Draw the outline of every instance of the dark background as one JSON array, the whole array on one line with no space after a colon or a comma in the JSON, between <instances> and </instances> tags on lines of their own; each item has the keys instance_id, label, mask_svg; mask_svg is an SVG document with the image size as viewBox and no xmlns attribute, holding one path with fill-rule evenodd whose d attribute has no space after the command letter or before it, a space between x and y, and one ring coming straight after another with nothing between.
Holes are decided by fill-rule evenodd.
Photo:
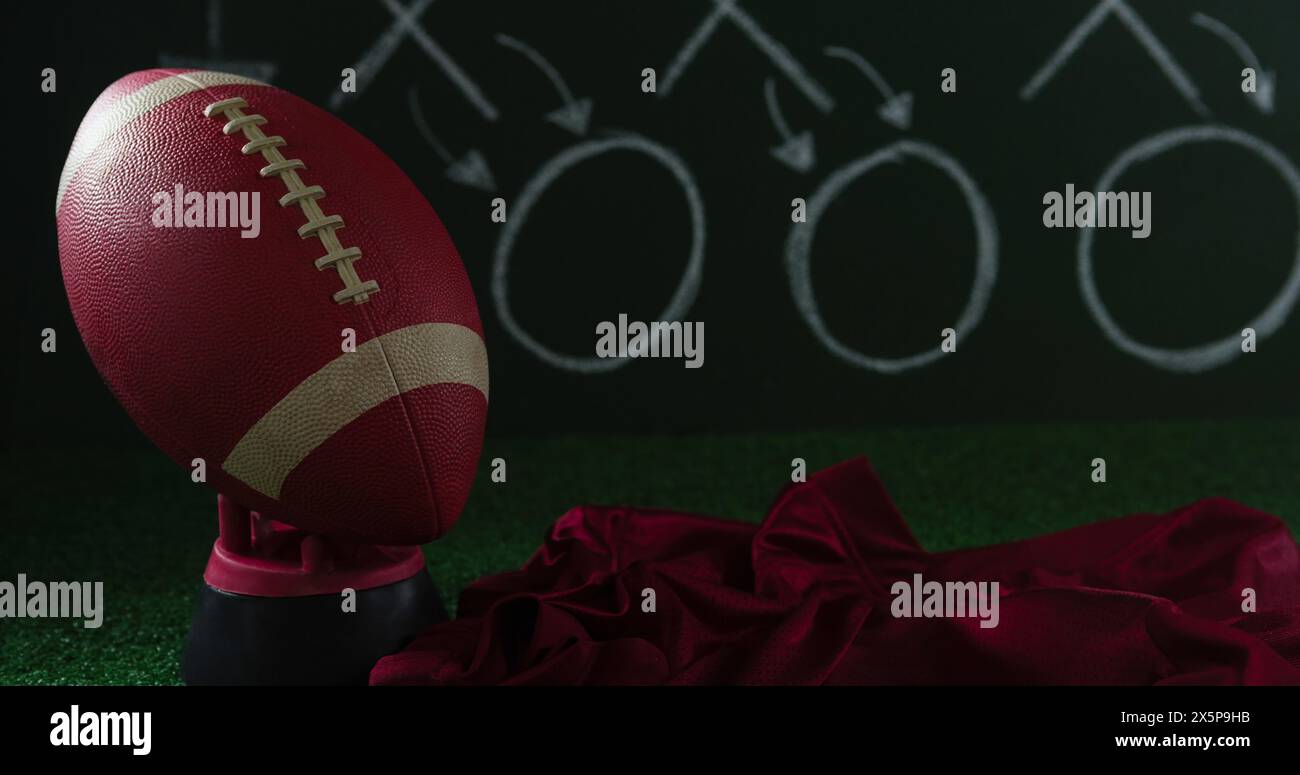
<instances>
[{"instance_id":1,"label":"dark background","mask_svg":"<svg viewBox=\"0 0 1300 775\"><path fill-rule=\"evenodd\" d=\"M500 111L490 122L408 35L363 93L337 107L339 114L385 149L422 188L456 239L480 302L492 368L492 409L476 487L454 532L423 550L449 607L472 580L520 567L560 514L577 504L632 504L757 522L801 457L811 471L866 454L921 544L932 551L999 544L1136 512L1161 513L1209 496L1229 497L1300 527L1300 313L1252 353L1201 375L1169 373L1117 350L1090 317L1077 284L1076 231L1043 229L1041 197L1070 183L1089 189L1121 151L1162 130L1211 121L1241 128L1300 160L1300 2L1129 1L1198 87L1211 119L1192 111L1123 23L1109 18L1031 103L1018 97L1025 83L1093 7L1094 0L1035 2L742 2L741 7L835 98L835 110L822 113L732 21L722 21L669 97L641 94L641 69L655 66L661 76L714 6L708 2L486 2L437 0L419 23ZM131 71L202 58L275 66L272 82L328 107L342 68L357 65L394 18L381 3L224 2L10 4L4 8L6 280L12 369L1 382L9 454L0 467L0 579L104 579L110 600L105 628L92 632L64 619L0 626L0 683L174 683L201 570L216 532L212 493L151 447L101 383L75 332L60 277L52 204L56 182L74 132L92 99L114 80ZM488 219L492 196L513 201L549 158L614 130L636 133L673 150L689 168L704 202L707 231L702 287L686 318L706 322L706 367L689 371L677 360L635 361L607 374L572 374L539 361L506 332L490 288L500 228ZM891 377L839 361L815 339L793 304L784 262L791 197L808 197L833 170L903 138L932 143L960 161L995 210L1000 240L998 279L982 322L944 360ZM1154 192L1153 236L1142 242L1114 230L1097 234L1097 284L1112 314L1135 338L1166 347L1192 346L1235 333L1278 293L1294 263L1300 222L1292 196L1265 162L1230 146L1182 148L1124 176L1116 187ZM596 322L623 314L655 320L682 274L689 238L682 195L671 175L644 157L620 152L599 157L562 176L529 216L512 259L510 295L516 319L548 347L590 357ZM820 224L811 262L816 294L829 329L850 347L885 358L931 349L965 304L973 274L973 227L957 189L941 173L916 160L886 165L849 186ZM1199 9L1237 30L1278 78L1276 114L1263 116L1239 93L1240 62L1231 47L1188 21ZM594 108L590 133L580 139L543 119L562 101L538 67L494 39L501 32L533 45ZM451 154L480 151L498 184L493 192L453 183L407 111L409 89L418 88L428 125ZM912 128L904 133L876 117L882 97L858 71L821 53L828 44L855 49L916 102ZM790 128L815 134L817 166L805 175L780 164L769 151L781 141L763 100L770 77ZM40 353L40 329L59 330L58 355ZM958 69L958 94L939 93L941 68ZM58 93L40 93L40 70L58 68ZM509 482L490 481L489 460L509 460ZM1094 484L1090 460L1107 459L1108 483Z\"/></svg>"},{"instance_id":2,"label":"dark background","mask_svg":"<svg viewBox=\"0 0 1300 775\"><path fill-rule=\"evenodd\" d=\"M1093 0L1041 3L889 2L745 3L740 6L835 98L834 111L821 113L733 21L722 21L669 96L642 94L640 71L655 66L662 84L670 63L713 7L710 2L480 2L440 0L420 16L420 27L466 72L500 113L488 121L408 34L363 92L338 107L340 115L386 150L424 190L458 245L479 299L492 367L491 435L578 431L780 430L967 422L1294 416L1300 391L1300 320L1296 314L1255 353L1200 375L1170 373L1121 352L1107 340L1084 306L1076 275L1077 231L1042 227L1042 195L1072 182L1088 190L1120 152L1155 132L1206 121L1189 107L1123 23L1110 17L1032 102L1020 100L1020 88L1095 5ZM209 3L52 4L7 11L5 64L13 96L6 122L10 213L6 277L18 327L10 388L14 445L137 436L81 350L62 290L52 212L55 183L77 125L93 98L118 76L161 64L159 56L273 64L272 82L324 106L338 89L339 70L357 63L394 20L381 3L223 3L219 35L210 29ZM491 293L493 255L501 227L488 219L492 196L512 200L547 159L612 130L632 131L674 150L689 167L704 202L707 236L702 284L686 319L706 322L705 367L689 371L678 360L636 361L609 373L577 375L542 362L506 333ZM784 259L791 197L809 195L833 169L904 137L932 143L955 157L980 187L996 214L1000 241L997 282L983 319L952 356L897 376L866 371L839 360L815 339L793 304ZM1274 171L1246 151L1219 144L1179 149L1124 176L1116 188L1153 191L1153 233L1145 242L1113 229L1097 236L1098 286L1112 314L1134 338L1162 347L1190 347L1237 332L1277 294L1296 260L1297 204ZM530 216L511 259L510 299L520 325L553 350L590 357L596 323L619 315L655 321L682 275L690 240L685 199L669 172L643 156L624 152L601 156L560 177ZM872 356L899 357L932 348L966 303L974 268L973 225L957 188L933 167L910 161L883 167L849 186L820 223L813 255L813 282L824 319L841 341ZM1131 2L1132 6L1199 88L1214 122L1238 127L1300 158L1300 2ZM1240 60L1229 46L1188 20L1199 9L1239 31L1278 80L1276 113L1264 116L1239 93ZM591 130L582 139L544 120L561 98L536 65L493 39L502 32L532 45L555 66L576 96L593 99ZM457 184L417 130L407 106L410 87L417 87L429 126L452 155L480 150L497 184L492 192ZM913 127L903 133L875 116L882 97L860 73L821 52L829 44L858 50L898 90L915 95ZM773 77L786 122L815 135L817 165L805 175L782 165L768 151L780 141L762 96L765 79ZM39 331L49 325L60 332L58 357L39 353ZM940 94L940 69L957 68L959 92ZM58 93L39 93L39 71L57 68Z\"/></svg>"}]
</instances>

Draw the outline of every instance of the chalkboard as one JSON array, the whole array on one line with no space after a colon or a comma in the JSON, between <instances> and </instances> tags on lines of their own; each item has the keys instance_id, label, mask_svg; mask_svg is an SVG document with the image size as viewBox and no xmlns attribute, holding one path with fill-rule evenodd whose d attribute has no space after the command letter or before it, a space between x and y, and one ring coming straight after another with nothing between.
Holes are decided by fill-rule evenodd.
<instances>
[{"instance_id":1,"label":"chalkboard","mask_svg":"<svg viewBox=\"0 0 1300 775\"><path fill-rule=\"evenodd\" d=\"M860 2L496 2L393 0L369 3L209 3L105 4L25 9L9 31L6 71L35 119L7 122L46 153L22 153L31 216L24 220L19 265L19 421L45 433L117 432L121 422L85 359L42 360L34 344L45 325L72 331L59 277L51 214L55 181L79 119L98 91L126 72L163 65L235 70L266 79L336 112L390 154L424 191L457 242L480 302L493 375L489 433L786 429L883 424L1294 415L1300 393L1300 177L1299 4L1291 2ZM676 359L596 360L596 325L622 315L645 321L680 319L705 323L704 365L690 370ZM1151 236L1134 240L1126 230L1045 228L1043 195L1069 186L1082 190L1151 191ZM58 93L37 93L38 70L57 69ZM1242 328L1256 328L1256 352L1241 352ZM344 68L356 70L356 92L341 91ZM1241 90L1246 66L1257 71L1256 92ZM795 199L806 202L806 222L792 223ZM505 223L491 218L496 198L505 200Z\"/></svg>"}]
</instances>

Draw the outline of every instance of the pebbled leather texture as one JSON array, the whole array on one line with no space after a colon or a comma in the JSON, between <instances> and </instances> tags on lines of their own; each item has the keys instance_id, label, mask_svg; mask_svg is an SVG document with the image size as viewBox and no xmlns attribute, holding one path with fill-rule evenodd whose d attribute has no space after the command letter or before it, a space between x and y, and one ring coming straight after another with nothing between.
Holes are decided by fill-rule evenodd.
<instances>
[{"instance_id":1,"label":"pebbled leather texture","mask_svg":"<svg viewBox=\"0 0 1300 775\"><path fill-rule=\"evenodd\" d=\"M209 484L245 506L310 531L379 544L423 544L451 528L466 500L478 461L487 407L487 367L476 303L457 250L433 210L410 180L380 150L333 115L270 85L241 83L207 85L140 111L139 91L193 71L153 70L127 76L109 87L90 109L70 152L66 186L56 209L64 284L77 325L99 372L138 425L166 454L188 470L194 457L206 460ZM338 304L331 297L344 286L337 270L313 265L324 252L320 239L297 234L306 219L300 207L278 205L286 186L277 175L261 178L262 156L241 154L245 136L221 132L226 119L204 117L206 105L236 96L248 101L245 113L265 116L264 133L284 137L283 155L304 161L303 183L324 188L323 213L343 217L340 242L363 252L353 266L362 281L375 280L381 289L362 304ZM261 235L245 240L237 227L159 228L152 224L155 192L172 192L178 182L189 192L260 192ZM222 467L238 444L269 412L277 424L260 426L253 460L277 460L278 474L238 478ZM343 328L355 329L358 354L344 354L340 348ZM340 367L337 360L366 356L365 368ZM460 335L430 339L430 332L461 331Z\"/></svg>"}]
</instances>

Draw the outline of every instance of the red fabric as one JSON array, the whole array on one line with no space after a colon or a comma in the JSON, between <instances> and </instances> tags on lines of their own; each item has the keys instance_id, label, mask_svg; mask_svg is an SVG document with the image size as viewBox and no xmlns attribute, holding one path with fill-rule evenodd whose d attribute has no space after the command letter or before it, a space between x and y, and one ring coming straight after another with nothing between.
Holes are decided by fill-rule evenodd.
<instances>
[{"instance_id":1,"label":"red fabric","mask_svg":"<svg viewBox=\"0 0 1300 775\"><path fill-rule=\"evenodd\" d=\"M382 659L370 675L372 684L596 684L1087 683L1300 683L1300 554L1281 520L1224 499L1206 499L1165 515L1140 514L1010 544L944 553L928 553L919 546L865 458L837 465L785 490L760 526L682 514L627 508L577 507L558 520L546 542L522 570L482 579L463 592L457 620L432 627L402 652ZM894 618L891 585L916 573L928 581L999 581L999 626L982 630L975 618ZM649 586L657 593L656 613L641 612L641 591ZM1258 613L1242 613L1242 589L1256 590Z\"/></svg>"}]
</instances>

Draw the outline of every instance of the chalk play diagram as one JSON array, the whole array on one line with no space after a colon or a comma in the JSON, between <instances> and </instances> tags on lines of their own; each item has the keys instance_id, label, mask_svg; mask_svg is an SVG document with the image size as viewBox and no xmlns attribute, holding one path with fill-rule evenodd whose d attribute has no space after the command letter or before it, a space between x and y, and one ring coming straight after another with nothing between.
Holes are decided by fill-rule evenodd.
<instances>
[{"instance_id":1,"label":"chalk play diagram","mask_svg":"<svg viewBox=\"0 0 1300 775\"><path fill-rule=\"evenodd\" d=\"M886 376L933 364L976 331L991 301L999 274L999 217L982 184L953 153L913 131L913 117L926 98L895 86L862 50L828 41L813 59L797 56L760 21L761 9L733 0L702 2L703 17L671 53L628 76L651 99L671 103L681 84L700 72L699 56L722 34L740 34L773 70L755 83L754 98L762 101L770 123L770 158L806 179L806 194L789 204L796 212L782 246L790 296L802 320L824 348L846 364ZM816 238L824 215L845 190L887 165L905 161L930 167L959 192L966 211L951 214L973 225L969 255L975 270L966 303L933 347L905 356L886 357L860 351L833 332L822 314L811 280ZM450 180L469 190L491 193L509 207L509 217L501 222L492 256L490 298L497 318L516 344L553 368L585 374L625 367L629 361L573 354L541 342L513 313L511 271L517 244L539 202L573 169L619 154L638 154L672 175L682 198L690 239L681 276L658 317L666 321L685 320L701 292L704 267L710 253L708 205L693 170L672 137L650 137L628 128L601 125L597 103L521 35L498 31L486 38L525 67L535 67L554 93L555 105L542 120L572 134L575 142L537 165L532 175L516 185L495 179L488 149L454 149L443 141L416 84L408 86L406 109L413 127ZM1090 191L1105 192L1120 186L1131 169L1189 146L1226 143L1252 154L1278 176L1294 199L1289 208L1300 216L1300 172L1289 155L1254 133L1216 121L1209 96L1130 1L1099 0L1040 62L1026 62L1024 82L1013 88L1028 111L1106 24L1119 25L1186 105L1190 120L1115 150L1112 163L1097 171ZM422 22L434 0L382 0L377 4L391 17L383 34L354 56L353 87L332 93L328 107L342 112L380 78L401 78L403 73L384 69L400 45L415 45L439 77L447 80L481 122L509 121L510 115ZM830 122L841 103L818 75L834 68L851 68L876 104L876 118L901 136L892 142L863 149L856 158L832 162L819 157L815 131L792 126L781 103L802 98ZM1157 368L1177 372L1199 372L1227 365L1242 353L1240 330L1198 345L1174 348L1147 344L1125 330L1110 312L1094 278L1095 230L1086 227L1077 232L1077 288L1100 333L1116 348ZM1240 95L1213 94L1214 99L1244 99L1264 118L1275 113L1277 75L1227 22L1191 9L1185 21L1206 36L1207 45L1227 46L1242 66L1243 88ZM1300 242L1287 281L1246 326L1261 341L1276 332L1289 318L1300 295ZM277 71L273 61L232 61L221 56L221 3L209 4L207 61L164 55L163 64L201 64L268 78ZM942 99L945 90L956 90L956 70L935 68L935 85L928 99ZM637 187L637 180L620 180L618 185Z\"/></svg>"}]
</instances>

